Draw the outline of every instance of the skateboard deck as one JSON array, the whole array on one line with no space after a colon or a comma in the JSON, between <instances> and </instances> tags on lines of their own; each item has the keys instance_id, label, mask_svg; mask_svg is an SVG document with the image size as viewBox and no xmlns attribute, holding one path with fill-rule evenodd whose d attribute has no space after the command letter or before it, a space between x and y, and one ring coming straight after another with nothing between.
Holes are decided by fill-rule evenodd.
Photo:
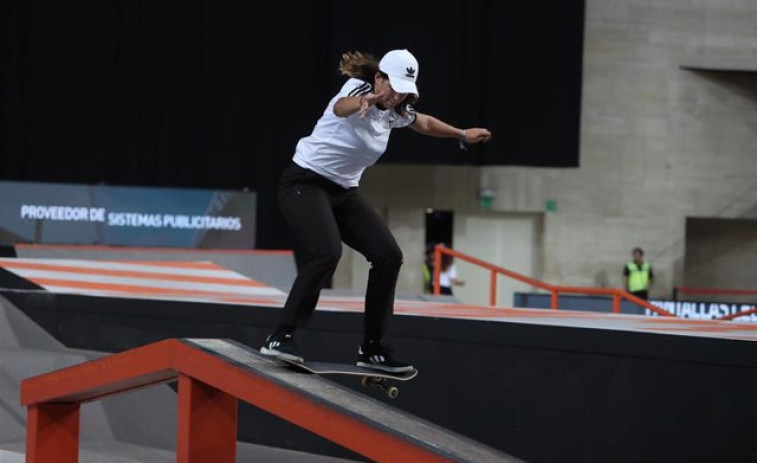
<instances>
[{"instance_id":1,"label":"skateboard deck","mask_svg":"<svg viewBox=\"0 0 757 463\"><path fill-rule=\"evenodd\" d=\"M324 362L307 362L303 363L290 361L285 359L278 359L288 366L296 370L317 375L345 375L362 377L361 382L364 387L376 387L382 390L391 398L396 398L399 393L399 388L388 385L387 380L409 381L418 375L418 370L414 369L407 372L397 373L385 372L348 364Z\"/></svg>"}]
</instances>

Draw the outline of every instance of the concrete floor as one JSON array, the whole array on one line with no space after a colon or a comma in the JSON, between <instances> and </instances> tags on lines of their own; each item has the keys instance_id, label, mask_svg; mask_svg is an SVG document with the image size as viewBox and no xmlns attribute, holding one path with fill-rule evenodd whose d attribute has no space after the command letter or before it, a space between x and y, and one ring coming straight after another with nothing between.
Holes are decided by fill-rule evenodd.
<instances>
[{"instance_id":1,"label":"concrete floor","mask_svg":"<svg viewBox=\"0 0 757 463\"><path fill-rule=\"evenodd\" d=\"M100 442L83 440L80 444L79 463L174 463L176 459L175 452L118 442ZM315 455L311 454L244 443L239 443L237 450L237 463L275 462L280 463L353 463L353 461ZM0 463L25 463L25 442L15 442L13 443L0 444Z\"/></svg>"}]
</instances>

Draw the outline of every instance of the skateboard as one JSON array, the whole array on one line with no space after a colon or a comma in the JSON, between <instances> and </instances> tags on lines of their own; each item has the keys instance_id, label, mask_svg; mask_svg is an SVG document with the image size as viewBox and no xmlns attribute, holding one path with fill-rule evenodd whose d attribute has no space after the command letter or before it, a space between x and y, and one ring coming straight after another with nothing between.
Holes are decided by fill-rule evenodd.
<instances>
[{"instance_id":1,"label":"skateboard","mask_svg":"<svg viewBox=\"0 0 757 463\"><path fill-rule=\"evenodd\" d=\"M317 375L337 375L360 376L362 387L375 387L382 390L389 398L394 399L399 395L399 389L389 384L389 380L407 381L412 379L418 374L418 370L414 369L410 371L399 373L384 372L349 364L322 362L309 362L301 363L279 358L279 360L288 366L296 370Z\"/></svg>"}]
</instances>

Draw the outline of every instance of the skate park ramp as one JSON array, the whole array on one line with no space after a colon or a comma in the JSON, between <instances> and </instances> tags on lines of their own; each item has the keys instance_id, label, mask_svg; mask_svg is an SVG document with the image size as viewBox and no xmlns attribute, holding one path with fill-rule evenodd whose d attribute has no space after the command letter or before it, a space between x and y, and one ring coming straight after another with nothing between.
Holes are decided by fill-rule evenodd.
<instances>
[{"instance_id":1,"label":"skate park ramp","mask_svg":"<svg viewBox=\"0 0 757 463\"><path fill-rule=\"evenodd\" d=\"M167 384L107 398L82 405L81 413L80 463L159 463L176 461L176 394ZM0 297L0 463L25 462L26 410L20 404L20 384L22 379L104 357L104 353L66 348L32 321L5 298ZM237 448L238 462L274 461L284 463L348 463L348 460L239 442Z\"/></svg>"},{"instance_id":2,"label":"skate park ramp","mask_svg":"<svg viewBox=\"0 0 757 463\"><path fill-rule=\"evenodd\" d=\"M180 378L180 391L186 391L179 414L180 429L179 441L186 441L190 429L202 426L201 421L191 421L190 411L202 405L188 401L194 387L213 388L208 397L218 397L218 393L234 399L233 405L238 399L271 413L372 460L383 463L425 462L430 463L512 463L522 461L359 393L316 375L303 374L263 356L248 346L226 339L203 339L181 338L160 341L62 370L51 372L24 380L20 400L27 406L77 404L124 392L128 392ZM222 447L228 436L236 436L235 428L225 428L224 435L204 445ZM224 415L214 415L215 423L228 422L229 416L236 416L226 404ZM212 452L211 447L204 447L203 452Z\"/></svg>"}]
</instances>

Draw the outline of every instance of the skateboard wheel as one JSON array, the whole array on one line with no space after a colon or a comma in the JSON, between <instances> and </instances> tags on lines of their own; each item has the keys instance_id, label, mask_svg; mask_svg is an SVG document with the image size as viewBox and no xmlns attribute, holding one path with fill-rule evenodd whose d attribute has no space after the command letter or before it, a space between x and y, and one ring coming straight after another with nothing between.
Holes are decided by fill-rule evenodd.
<instances>
[{"instance_id":1,"label":"skateboard wheel","mask_svg":"<svg viewBox=\"0 0 757 463\"><path fill-rule=\"evenodd\" d=\"M396 387L392 386L392 387L387 388L386 392L389 398L394 399L399 395L399 389Z\"/></svg>"},{"instance_id":2,"label":"skateboard wheel","mask_svg":"<svg viewBox=\"0 0 757 463\"><path fill-rule=\"evenodd\" d=\"M372 384L370 384L370 379L367 377L363 377L361 380L361 385L364 387L368 387Z\"/></svg>"}]
</instances>

